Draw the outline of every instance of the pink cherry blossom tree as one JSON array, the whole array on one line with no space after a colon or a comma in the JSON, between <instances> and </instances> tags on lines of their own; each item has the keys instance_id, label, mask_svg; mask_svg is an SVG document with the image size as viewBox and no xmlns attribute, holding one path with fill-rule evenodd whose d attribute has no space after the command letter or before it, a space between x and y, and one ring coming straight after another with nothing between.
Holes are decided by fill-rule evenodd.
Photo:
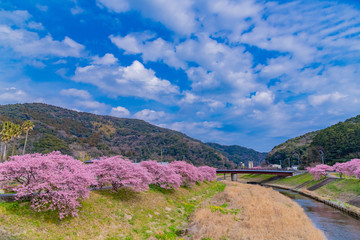
<instances>
[{"instance_id":1,"label":"pink cherry blossom tree","mask_svg":"<svg viewBox=\"0 0 360 240\"><path fill-rule=\"evenodd\" d=\"M152 181L151 183L165 189L176 189L180 187L182 178L181 175L177 174L174 169L172 167L168 165L164 165L160 164L155 161L143 161L142 163L141 161L141 166L147 169L148 171L152 176Z\"/></svg>"},{"instance_id":2,"label":"pink cherry blossom tree","mask_svg":"<svg viewBox=\"0 0 360 240\"><path fill-rule=\"evenodd\" d=\"M174 161L169 164L175 171L177 174L181 175L181 185L184 186L188 186L186 187L193 185L198 181L201 180L198 171L198 169L194 166L185 162L186 161Z\"/></svg>"},{"instance_id":3,"label":"pink cherry blossom tree","mask_svg":"<svg viewBox=\"0 0 360 240\"><path fill-rule=\"evenodd\" d=\"M205 181L204 180L208 181L212 181L216 179L216 169L208 166L202 166L197 168L199 173L200 177L199 177L201 181Z\"/></svg>"},{"instance_id":4,"label":"pink cherry blossom tree","mask_svg":"<svg viewBox=\"0 0 360 240\"><path fill-rule=\"evenodd\" d=\"M344 174L345 175L346 175L347 169L347 167L345 163L340 163L338 162L334 164L333 167L334 171L338 172L340 174L340 178L342 178Z\"/></svg>"},{"instance_id":5,"label":"pink cherry blossom tree","mask_svg":"<svg viewBox=\"0 0 360 240\"><path fill-rule=\"evenodd\" d=\"M327 171L333 171L333 167L329 166L325 164L319 164L312 168L307 168L307 169L312 176L313 176L315 180L319 180L322 176L326 176L327 175Z\"/></svg>"},{"instance_id":6,"label":"pink cherry blossom tree","mask_svg":"<svg viewBox=\"0 0 360 240\"><path fill-rule=\"evenodd\" d=\"M16 199L30 198L31 204L31 208L37 211L58 211L60 219L69 216L76 216L78 212L78 208L81 206L80 201L88 197L90 191L89 186L94 183L94 175L79 161L67 155L63 155L59 152L51 152L53 153L43 155L41 154L28 154L20 156L16 156L10 157L10 161L5 162L0 164L0 181L3 186L9 186L14 183L19 184L12 189L17 192Z\"/></svg>"},{"instance_id":7,"label":"pink cherry blossom tree","mask_svg":"<svg viewBox=\"0 0 360 240\"><path fill-rule=\"evenodd\" d=\"M116 156L112 157L103 157L93 163L90 167L92 171L98 179L98 185L101 187L108 185L112 185L113 191L118 191L122 187L126 186L131 187L136 191L145 191L149 189L149 185L152 181L152 177L150 173L143 167L128 160L123 159L121 156Z\"/></svg>"},{"instance_id":8,"label":"pink cherry blossom tree","mask_svg":"<svg viewBox=\"0 0 360 240\"><path fill-rule=\"evenodd\" d=\"M353 159L351 160L342 164L344 164L344 173L348 176L350 177L355 175L355 173L360 167L360 159Z\"/></svg>"}]
</instances>

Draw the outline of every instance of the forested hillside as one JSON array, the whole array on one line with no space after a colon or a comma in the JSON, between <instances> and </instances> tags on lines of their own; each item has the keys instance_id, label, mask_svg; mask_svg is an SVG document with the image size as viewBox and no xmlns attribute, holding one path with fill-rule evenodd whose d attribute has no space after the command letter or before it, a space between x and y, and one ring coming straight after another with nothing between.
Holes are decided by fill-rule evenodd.
<instances>
[{"instance_id":1,"label":"forested hillside","mask_svg":"<svg viewBox=\"0 0 360 240\"><path fill-rule=\"evenodd\" d=\"M258 166L259 165L264 161L267 154L267 153L258 152L252 149L251 149L236 145L229 145L231 146L222 145L215 143L207 143L205 144L219 151L226 157L231 161L239 165L239 164L244 163L247 168L249 160L254 162L254 166Z\"/></svg>"},{"instance_id":2,"label":"forested hillside","mask_svg":"<svg viewBox=\"0 0 360 240\"><path fill-rule=\"evenodd\" d=\"M35 103L33 104L17 104L0 106L0 121L12 121L15 123L20 123L26 120L32 120L35 125L34 129L30 133L27 148L27 152L36 152L47 153L54 150L58 150L65 154L69 154L79 159L90 159L105 155L115 155L119 154L136 161L141 161L147 159L151 159L167 161L180 160L185 160L196 165L206 164L211 166L232 168L237 165L230 161L219 152L197 140L175 131L158 127L141 120L119 118L108 116L102 116L83 112L79 112L44 104ZM16 153L20 153L24 144L24 137L16 143Z\"/></svg>"},{"instance_id":3,"label":"forested hillside","mask_svg":"<svg viewBox=\"0 0 360 240\"><path fill-rule=\"evenodd\" d=\"M321 152L323 152L325 163L330 164L341 161L347 161L351 159L360 157L360 115L357 116L349 119L344 122L340 122L322 130L311 132L289 140L279 145L274 147L272 151L267 155L266 160L269 163L277 163L277 165L281 160L284 166L289 166L289 159L292 165L297 165L299 159L300 164L305 166L317 162L321 162Z\"/></svg>"}]
</instances>

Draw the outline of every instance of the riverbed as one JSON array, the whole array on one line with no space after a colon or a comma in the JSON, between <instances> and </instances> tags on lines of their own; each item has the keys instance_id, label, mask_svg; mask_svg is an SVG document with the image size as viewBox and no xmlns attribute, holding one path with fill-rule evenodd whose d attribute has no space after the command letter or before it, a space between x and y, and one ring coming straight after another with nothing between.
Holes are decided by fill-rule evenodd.
<instances>
[{"instance_id":1,"label":"riverbed","mask_svg":"<svg viewBox=\"0 0 360 240\"><path fill-rule=\"evenodd\" d=\"M328 240L360 240L360 221L336 209L322 203L309 198L294 192L287 190L280 189L274 188L276 190L285 195L289 197L294 201L298 203L304 210L307 215L312 221L314 225L324 233Z\"/></svg>"}]
</instances>

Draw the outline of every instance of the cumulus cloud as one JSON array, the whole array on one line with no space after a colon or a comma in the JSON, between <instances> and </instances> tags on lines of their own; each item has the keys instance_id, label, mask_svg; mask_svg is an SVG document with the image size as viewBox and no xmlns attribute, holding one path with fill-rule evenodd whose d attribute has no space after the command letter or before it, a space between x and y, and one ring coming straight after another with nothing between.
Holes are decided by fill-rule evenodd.
<instances>
[{"instance_id":1,"label":"cumulus cloud","mask_svg":"<svg viewBox=\"0 0 360 240\"><path fill-rule=\"evenodd\" d=\"M78 98L86 99L90 99L91 97L90 93L88 91L84 90L83 90L72 88L68 89L64 89L60 91L60 94L64 96L68 96Z\"/></svg>"},{"instance_id":2,"label":"cumulus cloud","mask_svg":"<svg viewBox=\"0 0 360 240\"><path fill-rule=\"evenodd\" d=\"M155 76L155 72L150 69L146 69L143 64L138 61L134 61L130 66L125 67L115 64L110 66L106 65L91 65L83 67L78 67L75 72L75 75L71 78L75 81L93 84L110 95L115 96L132 96L155 100L159 100L164 97L171 95L175 95L179 94L179 90L177 86L172 85L168 80L161 79Z\"/></svg>"},{"instance_id":3,"label":"cumulus cloud","mask_svg":"<svg viewBox=\"0 0 360 240\"><path fill-rule=\"evenodd\" d=\"M97 112L105 112L106 108L108 108L109 107L105 104L94 100L76 100L75 103L78 106L84 107L84 108L93 110L97 110Z\"/></svg>"},{"instance_id":4,"label":"cumulus cloud","mask_svg":"<svg viewBox=\"0 0 360 240\"><path fill-rule=\"evenodd\" d=\"M62 41L54 40L49 34L44 37L40 37L38 33L32 30L43 30L43 24L31 21L32 16L26 11L21 10L11 11L0 10L0 46L4 49L10 49L17 55L29 57L38 57L38 58L51 56L66 57L80 57L83 53L85 47L66 36Z\"/></svg>"},{"instance_id":5,"label":"cumulus cloud","mask_svg":"<svg viewBox=\"0 0 360 240\"><path fill-rule=\"evenodd\" d=\"M130 111L124 107L120 106L116 106L118 107L113 107L110 112L110 115L116 117L124 118L125 117L129 117L130 115Z\"/></svg>"},{"instance_id":6,"label":"cumulus cloud","mask_svg":"<svg viewBox=\"0 0 360 240\"><path fill-rule=\"evenodd\" d=\"M119 13L129 11L127 10L133 9L139 11L145 17L150 18L161 23L172 30L177 32L181 34L188 35L195 31L197 27L197 23L193 9L193 6L195 1L191 0L176 1L156 0L147 0L143 1L139 0L130 0L132 1L124 0L98 0L97 2L100 7L105 7L111 11Z\"/></svg>"},{"instance_id":7,"label":"cumulus cloud","mask_svg":"<svg viewBox=\"0 0 360 240\"><path fill-rule=\"evenodd\" d=\"M329 102L329 101L335 103L346 98L347 96L347 95L339 93L340 92L333 92L335 93L323 94L310 96L309 99L310 103L314 106L316 106Z\"/></svg>"},{"instance_id":8,"label":"cumulus cloud","mask_svg":"<svg viewBox=\"0 0 360 240\"><path fill-rule=\"evenodd\" d=\"M134 114L134 117L140 119L147 121L154 122L152 121L164 120L169 117L165 112L161 111L156 111L148 109L144 109Z\"/></svg>"},{"instance_id":9,"label":"cumulus cloud","mask_svg":"<svg viewBox=\"0 0 360 240\"><path fill-rule=\"evenodd\" d=\"M23 56L34 57L52 56L67 57L80 57L84 49L84 46L74 41L68 37L61 41L54 40L50 35L43 37L45 38L40 38L37 33L21 29L13 29L7 26L0 25L0 45L3 47L10 48L15 52Z\"/></svg>"},{"instance_id":10,"label":"cumulus cloud","mask_svg":"<svg viewBox=\"0 0 360 240\"><path fill-rule=\"evenodd\" d=\"M124 50L126 54L141 54L142 58L145 62L152 61L162 61L171 66L178 68L185 68L185 62L181 59L176 56L175 47L172 43L164 41L162 38L154 38L154 36L148 33L135 33L133 34L129 34L123 37L119 36L109 36L110 40L120 49Z\"/></svg>"},{"instance_id":11,"label":"cumulus cloud","mask_svg":"<svg viewBox=\"0 0 360 240\"><path fill-rule=\"evenodd\" d=\"M105 65L111 65L117 62L118 60L113 54L109 53L108 53L103 56L104 57L95 56L91 59L93 59L92 64Z\"/></svg>"}]
</instances>

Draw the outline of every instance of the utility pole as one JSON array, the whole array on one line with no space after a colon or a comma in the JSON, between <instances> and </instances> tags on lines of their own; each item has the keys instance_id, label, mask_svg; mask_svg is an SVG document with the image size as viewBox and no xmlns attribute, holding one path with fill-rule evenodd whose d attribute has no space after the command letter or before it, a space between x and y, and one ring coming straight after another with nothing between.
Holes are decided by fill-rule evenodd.
<instances>
[{"instance_id":1,"label":"utility pole","mask_svg":"<svg viewBox=\"0 0 360 240\"><path fill-rule=\"evenodd\" d=\"M322 164L325 164L324 159L324 151L323 150L319 150L319 152L321 155Z\"/></svg>"},{"instance_id":2,"label":"utility pole","mask_svg":"<svg viewBox=\"0 0 360 240\"><path fill-rule=\"evenodd\" d=\"M163 148L161 146L161 163L163 160Z\"/></svg>"},{"instance_id":3,"label":"utility pole","mask_svg":"<svg viewBox=\"0 0 360 240\"><path fill-rule=\"evenodd\" d=\"M292 159L288 158L289 164L290 169L291 167L291 160Z\"/></svg>"},{"instance_id":4,"label":"utility pole","mask_svg":"<svg viewBox=\"0 0 360 240\"><path fill-rule=\"evenodd\" d=\"M293 154L297 156L298 164L299 167L300 165L300 160L299 162L300 156L296 151L295 153Z\"/></svg>"}]
</instances>

